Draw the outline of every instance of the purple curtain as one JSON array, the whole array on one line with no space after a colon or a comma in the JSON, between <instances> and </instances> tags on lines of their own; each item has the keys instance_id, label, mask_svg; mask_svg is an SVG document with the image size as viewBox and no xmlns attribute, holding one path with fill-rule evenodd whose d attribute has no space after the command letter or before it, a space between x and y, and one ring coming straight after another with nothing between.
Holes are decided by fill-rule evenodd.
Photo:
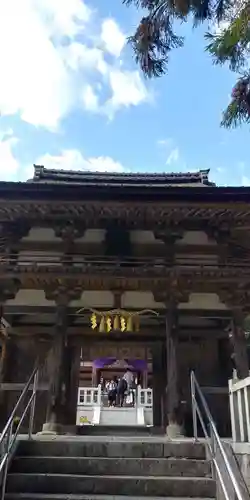
<instances>
[{"instance_id":1,"label":"purple curtain","mask_svg":"<svg viewBox=\"0 0 250 500\"><path fill-rule=\"evenodd\" d=\"M103 368L106 366L111 366L117 362L121 361L125 363L126 366L130 368L135 370L136 371L145 371L147 368L147 363L145 360L135 359L127 359L119 360L113 357L108 357L104 358L99 358L94 360L93 363L94 368L99 369Z\"/></svg>"}]
</instances>

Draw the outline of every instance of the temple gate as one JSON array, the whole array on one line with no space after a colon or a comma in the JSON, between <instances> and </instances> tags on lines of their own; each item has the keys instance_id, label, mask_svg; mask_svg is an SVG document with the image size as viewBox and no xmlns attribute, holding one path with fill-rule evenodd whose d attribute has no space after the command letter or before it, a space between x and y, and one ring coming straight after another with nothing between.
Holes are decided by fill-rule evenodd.
<instances>
[{"instance_id":1,"label":"temple gate","mask_svg":"<svg viewBox=\"0 0 250 500\"><path fill-rule=\"evenodd\" d=\"M35 166L34 178L26 183L0 183L1 252L0 265L0 291L2 316L1 351L1 417L4 422L22 386L27 380L37 358L46 360L40 380L40 394L37 402L36 429L41 429L43 424L57 430L75 427L78 392L84 371L81 363L109 356L118 359L145 359L148 365L146 386L150 382L153 392L153 424L155 431L164 432L172 426L192 436L189 377L190 370L194 370L208 398L222 436L230 434L227 387L234 366L241 378L248 375L247 347L244 332L244 320L249 311L249 289L250 277L248 237L250 217L249 188L218 188L208 181L208 171L182 174L106 174L57 171ZM114 328L103 331L91 329L90 317L92 309L103 312L118 309L131 314L146 310L155 312L140 316L140 328L135 330ZM98 383L92 370L90 384Z\"/></svg>"}]
</instances>

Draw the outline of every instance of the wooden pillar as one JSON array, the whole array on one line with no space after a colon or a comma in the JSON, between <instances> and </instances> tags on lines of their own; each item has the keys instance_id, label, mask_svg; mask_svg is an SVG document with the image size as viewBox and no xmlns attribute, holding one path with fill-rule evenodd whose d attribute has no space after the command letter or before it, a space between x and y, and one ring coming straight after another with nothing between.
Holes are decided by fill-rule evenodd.
<instances>
[{"instance_id":1,"label":"wooden pillar","mask_svg":"<svg viewBox=\"0 0 250 500\"><path fill-rule=\"evenodd\" d=\"M166 342L163 342L162 347L162 360L163 366L162 387L162 425L164 429L164 431L167 427L168 420L167 413L167 357Z\"/></svg>"},{"instance_id":2,"label":"wooden pillar","mask_svg":"<svg viewBox=\"0 0 250 500\"><path fill-rule=\"evenodd\" d=\"M96 387L97 385L97 372L96 368L92 366L92 387Z\"/></svg>"},{"instance_id":3,"label":"wooden pillar","mask_svg":"<svg viewBox=\"0 0 250 500\"><path fill-rule=\"evenodd\" d=\"M66 418L65 425L74 427L76 424L76 419L77 405L79 384L80 374L80 347L74 345L70 345L66 347L67 356L66 387L65 413Z\"/></svg>"},{"instance_id":4,"label":"wooden pillar","mask_svg":"<svg viewBox=\"0 0 250 500\"><path fill-rule=\"evenodd\" d=\"M57 306L56 315L56 324L51 353L50 374L49 372L50 386L48 396L48 403L46 419L46 423L44 426L44 430L60 431L60 426L65 425L66 423L66 390L67 372L68 368L67 363L67 307L64 303Z\"/></svg>"},{"instance_id":5,"label":"wooden pillar","mask_svg":"<svg viewBox=\"0 0 250 500\"><path fill-rule=\"evenodd\" d=\"M0 280L0 383L8 381L9 383L8 377L11 377L15 372L15 363L13 359L13 344L10 337L11 330L5 322L4 319L4 305L7 299L14 299L19 289L20 285L19 281L14 279L8 280ZM10 410L12 406L11 394L6 391L0 391L0 424L3 426L6 422Z\"/></svg>"},{"instance_id":6,"label":"wooden pillar","mask_svg":"<svg viewBox=\"0 0 250 500\"><path fill-rule=\"evenodd\" d=\"M3 331L2 327L1 329L0 348L1 349L0 358L0 383L4 382L5 376L7 369L8 360L9 354L9 350L10 340L7 335L7 332Z\"/></svg>"},{"instance_id":7,"label":"wooden pillar","mask_svg":"<svg viewBox=\"0 0 250 500\"><path fill-rule=\"evenodd\" d=\"M167 389L166 393L167 413L167 418L168 422L167 429L167 434L171 437L176 437L182 434L182 416L179 391L178 369L177 350L178 340L177 317L177 311L175 307L170 307L166 315L166 340L167 362Z\"/></svg>"},{"instance_id":8,"label":"wooden pillar","mask_svg":"<svg viewBox=\"0 0 250 500\"><path fill-rule=\"evenodd\" d=\"M151 348L152 352L153 383L153 425L155 429L159 431L162 427L162 415L163 381L164 374L163 373L162 353L163 351L162 347L162 342L155 341Z\"/></svg>"},{"instance_id":9,"label":"wooden pillar","mask_svg":"<svg viewBox=\"0 0 250 500\"><path fill-rule=\"evenodd\" d=\"M0 371L0 384L6 382L10 382L13 371L15 365L15 361L13 357L13 344L10 338L5 337L1 339L1 348ZM6 391L0 390L0 424L2 429L7 421L9 414L11 406L12 401L10 401L10 393Z\"/></svg>"},{"instance_id":10,"label":"wooden pillar","mask_svg":"<svg viewBox=\"0 0 250 500\"><path fill-rule=\"evenodd\" d=\"M6 280L0 281L0 346L1 350L0 355L0 383L3 382L6 372L9 354L8 352L9 348L9 334L11 330L10 325L7 325L4 319L4 305L6 301L10 299L14 299L20 287L19 280Z\"/></svg>"},{"instance_id":11,"label":"wooden pillar","mask_svg":"<svg viewBox=\"0 0 250 500\"><path fill-rule=\"evenodd\" d=\"M148 369L146 370L144 370L142 374L142 384L143 388L147 388L148 386Z\"/></svg>"},{"instance_id":12,"label":"wooden pillar","mask_svg":"<svg viewBox=\"0 0 250 500\"><path fill-rule=\"evenodd\" d=\"M247 349L247 342L244 329L244 315L238 310L233 310L232 329L232 340L234 352L233 354L235 366L237 373L238 378L242 379L249 376L249 367Z\"/></svg>"}]
</instances>

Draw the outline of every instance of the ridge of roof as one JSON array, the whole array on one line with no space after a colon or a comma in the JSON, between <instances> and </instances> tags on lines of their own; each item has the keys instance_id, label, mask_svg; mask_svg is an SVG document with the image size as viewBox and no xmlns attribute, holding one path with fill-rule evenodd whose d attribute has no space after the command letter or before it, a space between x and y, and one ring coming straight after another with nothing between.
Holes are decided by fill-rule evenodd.
<instances>
[{"instance_id":1,"label":"ridge of roof","mask_svg":"<svg viewBox=\"0 0 250 500\"><path fill-rule=\"evenodd\" d=\"M47 168L42 165L38 165L34 164L34 174L39 175L62 174L66 176L69 175L93 176L97 175L101 177L120 177L118 176L127 177L132 177L136 176L141 177L164 177L166 176L174 177L197 176L208 176L210 169L201 169L197 171L177 172L130 172L105 172L86 170L73 170L55 169L51 169Z\"/></svg>"},{"instance_id":2,"label":"ridge of roof","mask_svg":"<svg viewBox=\"0 0 250 500\"><path fill-rule=\"evenodd\" d=\"M48 169L41 165L34 165L34 177L28 182L51 182L56 181L61 182L69 180L70 181L86 182L93 181L100 182L104 181L109 182L113 181L116 182L122 181L126 183L130 181L136 182L160 182L160 183L168 181L193 181L205 185L215 185L209 181L208 176L210 170L206 169L193 172L162 172L158 173L156 172L152 173L142 172L106 172L80 171L57 169Z\"/></svg>"}]
</instances>

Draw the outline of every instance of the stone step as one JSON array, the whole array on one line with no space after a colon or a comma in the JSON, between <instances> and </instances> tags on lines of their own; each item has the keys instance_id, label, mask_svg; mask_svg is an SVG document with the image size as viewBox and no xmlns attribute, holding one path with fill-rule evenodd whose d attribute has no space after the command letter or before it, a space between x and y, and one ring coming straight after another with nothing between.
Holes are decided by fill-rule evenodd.
<instances>
[{"instance_id":1,"label":"stone step","mask_svg":"<svg viewBox=\"0 0 250 500\"><path fill-rule=\"evenodd\" d=\"M79 437L79 440L53 440L49 439L35 440L20 440L18 444L17 455L22 456L41 456L45 457L50 456L94 457L127 458L183 458L206 459L205 446L201 443L196 443L189 441L174 441L170 442L164 441L159 442L147 441L143 442L127 441L91 441L91 439L87 441L81 441Z\"/></svg>"},{"instance_id":2,"label":"stone step","mask_svg":"<svg viewBox=\"0 0 250 500\"><path fill-rule=\"evenodd\" d=\"M78 494L78 495L58 494L54 494L18 493L7 493L5 496L5 500L134 500L135 496L114 495L116 496L102 495L84 495ZM155 497L151 497L151 500L190 500L190 497L157 497L153 496ZM212 500L210 498L192 497L192 500ZM137 496L135 500L148 500L149 497L145 497Z\"/></svg>"},{"instance_id":3,"label":"stone step","mask_svg":"<svg viewBox=\"0 0 250 500\"><path fill-rule=\"evenodd\" d=\"M100 457L96 458L82 457L69 457L65 456L59 457L34 457L21 456L12 460L11 472L26 473L70 474L74 474L79 475L83 474L88 475L115 475L142 476L146 475L155 476L175 476L198 477L211 477L211 472L210 462L204 460L163 458L143 458L139 459L133 458L114 458Z\"/></svg>"},{"instance_id":4,"label":"stone step","mask_svg":"<svg viewBox=\"0 0 250 500\"><path fill-rule=\"evenodd\" d=\"M97 435L101 436L114 435L114 431L117 436L132 436L130 435L137 436L149 436L155 434L154 428L153 427L129 425L115 425L88 425L84 426L77 426L77 434L82 435Z\"/></svg>"},{"instance_id":5,"label":"stone step","mask_svg":"<svg viewBox=\"0 0 250 500\"><path fill-rule=\"evenodd\" d=\"M105 476L76 475L44 474L32 474L10 473L7 479L7 485L6 492L13 492L42 493L49 494L53 493L74 494L97 494L116 495L118 491L121 495L132 496L141 496L152 497L156 496L187 497L202 497L215 498L215 483L213 479L209 478L164 477L142 476L133 477L124 475L120 476L109 475Z\"/></svg>"},{"instance_id":6,"label":"stone step","mask_svg":"<svg viewBox=\"0 0 250 500\"><path fill-rule=\"evenodd\" d=\"M85 495L77 494L79 495L57 494L53 494L21 493L6 493L5 500L134 500L135 496L124 496L116 495L112 496L106 495ZM190 497L157 497L153 496L155 497L151 497L151 500L190 500ZM192 500L211 500L210 498L192 497ZM148 497L143 496L143 497L137 495L136 500L148 500Z\"/></svg>"}]
</instances>

